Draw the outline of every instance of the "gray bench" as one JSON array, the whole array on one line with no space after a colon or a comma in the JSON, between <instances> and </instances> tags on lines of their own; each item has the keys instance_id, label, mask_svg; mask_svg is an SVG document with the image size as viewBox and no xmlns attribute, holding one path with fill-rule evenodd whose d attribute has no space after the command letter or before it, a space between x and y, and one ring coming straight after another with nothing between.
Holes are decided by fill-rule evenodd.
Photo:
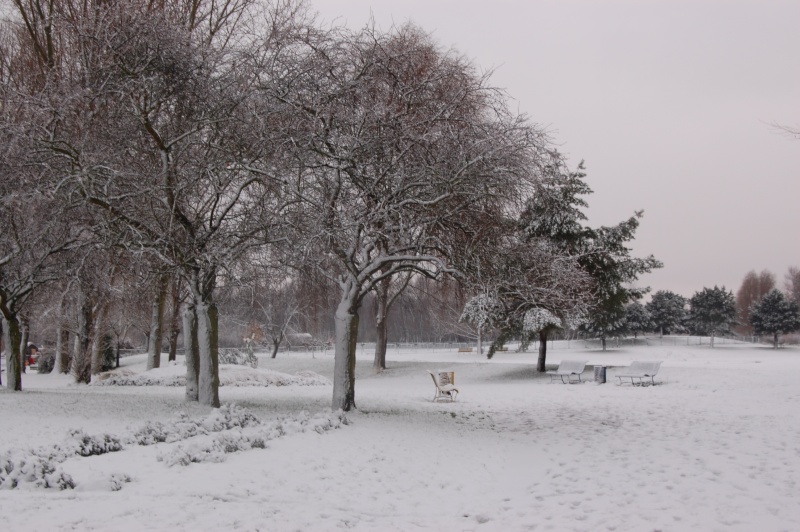
<instances>
[{"instance_id":1,"label":"gray bench","mask_svg":"<svg viewBox=\"0 0 800 532\"><path fill-rule=\"evenodd\" d=\"M581 375L585 368L587 361L569 360L562 360L557 370L553 370L545 372L551 377L551 384L558 376L562 383L581 382ZM572 380L573 375L577 377L577 381ZM567 381L564 381L564 377L566 377Z\"/></svg>"},{"instance_id":2,"label":"gray bench","mask_svg":"<svg viewBox=\"0 0 800 532\"><path fill-rule=\"evenodd\" d=\"M619 385L623 384L625 379L629 379L632 385L644 385L655 384L654 379L660 368L662 361L649 361L645 362L637 361L633 361L630 366L624 369L622 373L616 375L619 379ZM649 379L651 382L647 384L646 379Z\"/></svg>"}]
</instances>

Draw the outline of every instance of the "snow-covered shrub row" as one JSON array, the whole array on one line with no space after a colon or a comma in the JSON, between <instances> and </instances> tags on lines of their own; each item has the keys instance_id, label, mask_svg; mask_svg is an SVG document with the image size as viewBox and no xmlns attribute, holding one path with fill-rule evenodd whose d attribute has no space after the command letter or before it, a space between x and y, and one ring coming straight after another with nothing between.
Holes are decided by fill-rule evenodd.
<instances>
[{"instance_id":1,"label":"snow-covered shrub row","mask_svg":"<svg viewBox=\"0 0 800 532\"><path fill-rule=\"evenodd\" d=\"M225 460L225 454L257 448L264 449L268 441L290 434L304 432L312 430L320 434L340 427L349 423L342 411L334 413L321 413L312 417L306 411L294 416L288 416L281 418L274 423L261 425L249 430L237 429L227 433L217 435L212 441L189 445L185 447L180 445L158 457L158 461L162 461L168 466L181 465L185 466L192 463L207 462L221 462Z\"/></svg>"},{"instance_id":2,"label":"snow-covered shrub row","mask_svg":"<svg viewBox=\"0 0 800 532\"><path fill-rule=\"evenodd\" d=\"M254 368L258 368L258 359L253 352L242 351L235 349L229 350L219 350L219 364L223 364L247 366Z\"/></svg>"},{"instance_id":3,"label":"snow-covered shrub row","mask_svg":"<svg viewBox=\"0 0 800 532\"><path fill-rule=\"evenodd\" d=\"M75 484L69 475L58 470L57 465L74 456L87 456L98 455L121 450L122 446L120 439L115 436L107 434L92 436L80 430L71 430L65 440L59 444L26 450L14 450L4 453L0 458L0 487L10 489L17 488L21 483L29 484L35 487L64 489L73 488Z\"/></svg>"},{"instance_id":4,"label":"snow-covered shrub row","mask_svg":"<svg viewBox=\"0 0 800 532\"><path fill-rule=\"evenodd\" d=\"M75 487L75 483L69 475L60 470L54 460L42 456L38 456L29 450L16 449L0 454L0 489L14 489L26 484L35 487L44 488L71 489Z\"/></svg>"},{"instance_id":5,"label":"snow-covered shrub row","mask_svg":"<svg viewBox=\"0 0 800 532\"><path fill-rule=\"evenodd\" d=\"M186 383L185 375L163 375L146 373L140 374L113 374L102 380L92 380L91 384L97 386L165 386L184 387Z\"/></svg>"},{"instance_id":6,"label":"snow-covered shrub row","mask_svg":"<svg viewBox=\"0 0 800 532\"><path fill-rule=\"evenodd\" d=\"M230 386L234 387L249 386L311 386L330 385L330 380L316 373L309 371L301 371L296 376L269 370L250 370L245 368L231 367L227 368L221 368L220 375L220 386Z\"/></svg>"},{"instance_id":7,"label":"snow-covered shrub row","mask_svg":"<svg viewBox=\"0 0 800 532\"><path fill-rule=\"evenodd\" d=\"M165 423L159 422L149 422L133 434L132 442L145 446L164 442L171 443L197 436L234 428L242 428L259 424L258 419L248 410L233 404L224 404L202 420L194 420L184 413L180 414L178 419L172 422Z\"/></svg>"},{"instance_id":8,"label":"snow-covered shrub row","mask_svg":"<svg viewBox=\"0 0 800 532\"><path fill-rule=\"evenodd\" d=\"M254 370L249 368L237 366L220 367L220 386L242 387L247 386L313 386L330 385L330 380L320 375L310 371L302 371L295 376L269 370ZM102 380L93 381L92 385L109 386L186 386L185 375L152 373L153 371L139 374L113 374Z\"/></svg>"}]
</instances>

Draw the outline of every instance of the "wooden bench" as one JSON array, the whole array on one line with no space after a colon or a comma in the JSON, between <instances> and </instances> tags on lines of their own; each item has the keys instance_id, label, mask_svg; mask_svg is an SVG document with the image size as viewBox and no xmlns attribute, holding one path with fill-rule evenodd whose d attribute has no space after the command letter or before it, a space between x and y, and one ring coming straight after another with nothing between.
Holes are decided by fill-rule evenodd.
<instances>
[{"instance_id":1,"label":"wooden bench","mask_svg":"<svg viewBox=\"0 0 800 532\"><path fill-rule=\"evenodd\" d=\"M557 370L553 370L545 372L551 377L551 384L556 377L560 378L562 383L581 382L581 375L585 368L587 361L569 360L562 360ZM577 376L577 381L572 380L572 376ZM566 377L567 381L564 381L564 377Z\"/></svg>"},{"instance_id":2,"label":"wooden bench","mask_svg":"<svg viewBox=\"0 0 800 532\"><path fill-rule=\"evenodd\" d=\"M473 348L469 347L462 347L458 349L458 352L461 353L472 352L473 350Z\"/></svg>"},{"instance_id":3,"label":"wooden bench","mask_svg":"<svg viewBox=\"0 0 800 532\"><path fill-rule=\"evenodd\" d=\"M630 379L630 383L633 385L638 385L642 386L651 384L655 385L654 378L660 369L661 361L655 361L645 362L635 361L627 368L625 368L624 372L616 375L620 381L618 385L623 385L623 379ZM652 381L648 384L645 379L649 378ZM639 382L634 382L637 378Z\"/></svg>"}]
</instances>

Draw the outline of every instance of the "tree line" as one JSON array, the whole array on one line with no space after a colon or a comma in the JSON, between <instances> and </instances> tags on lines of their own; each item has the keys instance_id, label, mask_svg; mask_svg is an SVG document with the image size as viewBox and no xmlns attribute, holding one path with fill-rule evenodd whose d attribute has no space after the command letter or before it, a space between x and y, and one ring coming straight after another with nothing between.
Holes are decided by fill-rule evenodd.
<instances>
[{"instance_id":1,"label":"tree line","mask_svg":"<svg viewBox=\"0 0 800 532\"><path fill-rule=\"evenodd\" d=\"M645 305L635 302L627 305L625 322L619 329L618 334L631 333L635 336L643 332L657 331L661 335L665 334L686 333L711 336L712 345L715 336L723 333L734 332L744 335L769 336L775 349L779 346L779 336L800 330L800 269L791 266L786 273L784 291L777 289L775 275L766 270L758 274L753 270L746 274L736 294L724 287L704 288L689 299L668 290L657 291Z\"/></svg>"},{"instance_id":2,"label":"tree line","mask_svg":"<svg viewBox=\"0 0 800 532\"><path fill-rule=\"evenodd\" d=\"M335 363L332 409L355 408L355 358L362 313L369 307L377 341L375 368L385 368L390 313L438 337L492 334L489 356L511 338L546 338L552 331L580 326L605 340L624 320L626 306L647 291L633 286L638 276L662 265L654 257L633 258L628 247L640 222L641 212L612 227L589 227L582 212L589 191L582 164L573 170L542 128L514 110L506 93L493 85L489 76L455 50L443 48L413 23L382 30L370 25L357 30L320 25L305 2L288 0L13 0L13 15L0 24L0 197L0 299L9 389L22 390L20 352L33 323L46 324L55 340L56 368L85 383L108 366L110 345L122 346L135 332L148 338L148 368L159 367L162 343L167 343L173 359L181 336L187 368L186 400L219 407L219 344L228 329L271 345L273 356L291 328L332 336ZM546 341L540 343L539 370L545 369Z\"/></svg>"}]
</instances>

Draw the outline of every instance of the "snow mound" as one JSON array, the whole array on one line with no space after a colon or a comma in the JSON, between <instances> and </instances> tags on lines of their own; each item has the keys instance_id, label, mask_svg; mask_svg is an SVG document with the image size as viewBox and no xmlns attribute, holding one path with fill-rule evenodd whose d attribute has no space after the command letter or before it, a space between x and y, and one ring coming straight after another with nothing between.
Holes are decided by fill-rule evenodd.
<instances>
[{"instance_id":1,"label":"snow mound","mask_svg":"<svg viewBox=\"0 0 800 532\"><path fill-rule=\"evenodd\" d=\"M284 386L326 386L331 384L329 379L311 371L301 371L296 376L271 370L253 368L236 365L219 365L220 386L243 387L250 386L273 387ZM92 385L101 386L172 386L181 387L186 386L185 367L175 365L154 369L141 373L137 373L131 369L123 368L105 373L92 380Z\"/></svg>"}]
</instances>

